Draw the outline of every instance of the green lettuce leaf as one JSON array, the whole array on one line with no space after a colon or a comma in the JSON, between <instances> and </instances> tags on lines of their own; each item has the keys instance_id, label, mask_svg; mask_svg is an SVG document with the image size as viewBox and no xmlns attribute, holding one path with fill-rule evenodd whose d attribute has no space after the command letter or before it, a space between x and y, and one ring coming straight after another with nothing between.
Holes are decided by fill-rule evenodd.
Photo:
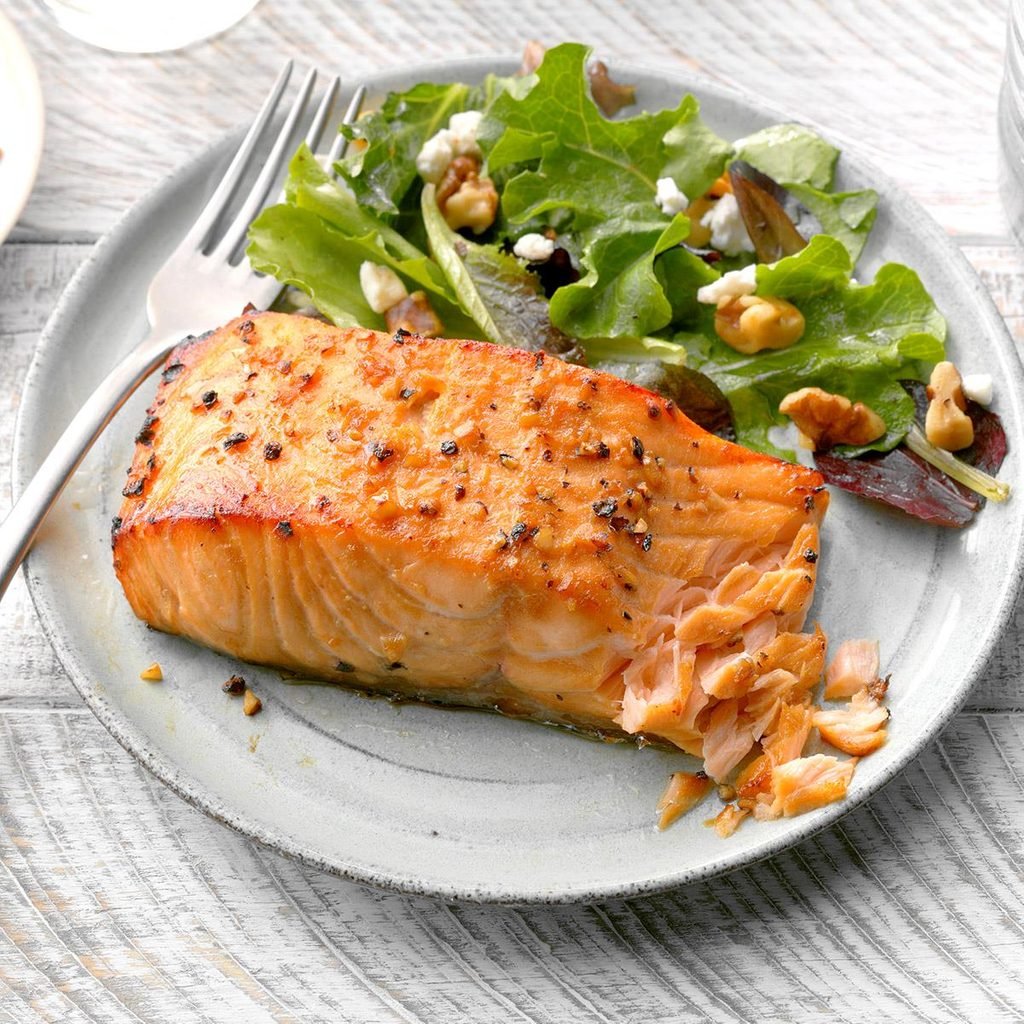
<instances>
[{"instance_id":1,"label":"green lettuce leaf","mask_svg":"<svg viewBox=\"0 0 1024 1024\"><path fill-rule=\"evenodd\" d=\"M878 196L874 190L869 189L838 193L828 193L806 185L792 183L786 186L789 192L817 217L825 233L841 241L849 253L853 264L859 258L875 220Z\"/></svg>"},{"instance_id":2,"label":"green lettuce leaf","mask_svg":"<svg viewBox=\"0 0 1024 1024\"><path fill-rule=\"evenodd\" d=\"M579 338L646 335L664 327L672 320L673 307L655 270L656 257L682 242L689 232L689 220L680 214L667 224L655 222L647 226L637 218L611 222L584 247L582 261L588 271L578 282L561 287L550 298L551 321L564 332Z\"/></svg>"},{"instance_id":3,"label":"green lettuce leaf","mask_svg":"<svg viewBox=\"0 0 1024 1024\"><path fill-rule=\"evenodd\" d=\"M854 264L859 257L874 223L878 196L874 190L869 189L838 193L831 192L835 167L840 151L807 127L795 124L781 124L764 129L738 141L735 150L736 158L746 161L781 185L818 219L824 232L840 240L847 249Z\"/></svg>"},{"instance_id":4,"label":"green lettuce leaf","mask_svg":"<svg viewBox=\"0 0 1024 1024\"><path fill-rule=\"evenodd\" d=\"M849 454L867 450L889 450L903 438L913 421L914 405L898 382L901 378L921 378L923 366L944 359L945 323L914 270L898 264L887 264L879 270L872 285L862 286L849 284L850 258L841 242L820 234L802 251L773 265L758 267L758 292L789 299L801 310L807 324L802 339L788 349L743 356L724 344L714 333L712 308L704 314L704 332L678 337L689 353L691 365L710 376L730 400L738 441L761 451L792 458L792 453L781 450L770 439L771 428L789 423L777 410L783 396L802 387L817 386L871 406L886 422L887 432L878 442L859 448L843 448Z\"/></svg>"},{"instance_id":5,"label":"green lettuce leaf","mask_svg":"<svg viewBox=\"0 0 1024 1024\"><path fill-rule=\"evenodd\" d=\"M691 109L684 113L684 117L667 132L663 141L668 159L659 176L670 177L689 198L695 199L705 194L714 182L723 172L733 153L733 146L713 132L699 116L699 107L695 100Z\"/></svg>"},{"instance_id":6,"label":"green lettuce leaf","mask_svg":"<svg viewBox=\"0 0 1024 1024\"><path fill-rule=\"evenodd\" d=\"M613 121L605 118L592 99L586 69L590 50L575 43L549 49L527 89L498 95L482 123L477 137L486 156L488 173L507 173L501 202L503 222L512 225L536 224L541 216L570 234L584 272L581 280L558 290L551 299L551 320L561 331L576 338L643 335L667 326L672 320L673 306L654 267L658 256L684 240L689 230L686 218L663 215L655 205L656 183L673 160L683 160L684 139L665 144L671 130L684 125L695 139L698 106L691 96L684 97L676 108ZM709 172L693 169L687 179Z\"/></svg>"},{"instance_id":7,"label":"green lettuce leaf","mask_svg":"<svg viewBox=\"0 0 1024 1024\"><path fill-rule=\"evenodd\" d=\"M252 267L304 292L316 308L338 326L361 326L384 330L384 320L367 305L359 281L358 267L365 257L365 248L332 228L314 214L286 204L280 204L263 211L250 228L247 253Z\"/></svg>"},{"instance_id":8,"label":"green lettuce leaf","mask_svg":"<svg viewBox=\"0 0 1024 1024\"><path fill-rule=\"evenodd\" d=\"M831 188L839 150L810 129L798 124L779 124L761 130L736 142L734 148L736 158L746 161L782 185L805 184L825 192Z\"/></svg>"},{"instance_id":9,"label":"green lettuce leaf","mask_svg":"<svg viewBox=\"0 0 1024 1024\"><path fill-rule=\"evenodd\" d=\"M544 350L573 361L578 354L573 342L552 325L548 304L540 290L539 280L515 259L492 245L482 245L464 238L449 227L437 206L434 185L426 185L421 196L422 213L433 256L484 338L494 343L532 350Z\"/></svg>"},{"instance_id":10,"label":"green lettuce leaf","mask_svg":"<svg viewBox=\"0 0 1024 1024\"><path fill-rule=\"evenodd\" d=\"M478 139L487 159L489 174L514 164L537 164L521 170L507 182L501 199L505 215L511 223L521 223L549 210L571 210L577 229L606 222L611 211L648 204L654 211L655 186L668 157L662 140L673 126L696 115L696 101L684 96L677 108L613 121L604 117L591 97L585 66L591 50L578 44L564 44L547 51L530 88L521 97L507 91L497 97L480 126Z\"/></svg>"},{"instance_id":11,"label":"green lettuce leaf","mask_svg":"<svg viewBox=\"0 0 1024 1024\"><path fill-rule=\"evenodd\" d=\"M715 269L685 247L678 246L663 253L655 262L655 271L672 308L671 324L680 328L694 323L700 315L702 307L697 300L697 290L721 276Z\"/></svg>"},{"instance_id":12,"label":"green lettuce leaf","mask_svg":"<svg viewBox=\"0 0 1024 1024\"><path fill-rule=\"evenodd\" d=\"M360 144L350 146L345 159L338 164L338 171L347 182L359 203L383 217L398 216L404 197L418 181L416 158L424 143L440 129L447 127L450 116L466 109L475 92L468 85L423 83L405 92L389 94L380 108L341 130L349 139Z\"/></svg>"},{"instance_id":13,"label":"green lettuce leaf","mask_svg":"<svg viewBox=\"0 0 1024 1024\"><path fill-rule=\"evenodd\" d=\"M291 161L285 192L287 202L265 210L251 226L247 254L253 267L303 291L323 314L340 326L359 325L383 330L385 321L366 304L359 281L359 266L366 260L392 268L410 291L423 289L448 332L452 336L475 337L479 334L473 320L465 314L445 275L432 259L359 205L352 195L331 179L304 145Z\"/></svg>"}]
</instances>

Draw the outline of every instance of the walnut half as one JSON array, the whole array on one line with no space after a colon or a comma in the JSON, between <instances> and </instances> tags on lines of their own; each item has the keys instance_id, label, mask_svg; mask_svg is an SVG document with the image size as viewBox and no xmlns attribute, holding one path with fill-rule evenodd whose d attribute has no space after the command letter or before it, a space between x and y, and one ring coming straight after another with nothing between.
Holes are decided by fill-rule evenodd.
<instances>
[{"instance_id":1,"label":"walnut half","mask_svg":"<svg viewBox=\"0 0 1024 1024\"><path fill-rule=\"evenodd\" d=\"M795 343L802 337L805 327L805 319L799 310L786 300L775 297L751 295L740 295L719 306L715 315L714 325L717 335L733 349L744 354L753 354L768 349L777 350L787 348Z\"/></svg>"},{"instance_id":2,"label":"walnut half","mask_svg":"<svg viewBox=\"0 0 1024 1024\"><path fill-rule=\"evenodd\" d=\"M439 337L443 332L443 327L425 292L421 290L417 290L386 310L384 315L388 331L393 334L400 330L426 337Z\"/></svg>"},{"instance_id":3,"label":"walnut half","mask_svg":"<svg viewBox=\"0 0 1024 1024\"><path fill-rule=\"evenodd\" d=\"M448 167L438 184L436 200L439 209L452 231L470 227L474 234L480 234L493 224L499 204L499 198L491 178L479 178L480 162L473 156L461 156L455 158Z\"/></svg>"},{"instance_id":4,"label":"walnut half","mask_svg":"<svg viewBox=\"0 0 1024 1024\"><path fill-rule=\"evenodd\" d=\"M818 387L807 387L786 395L778 409L793 420L801 434L801 444L813 451L839 444L861 445L870 443L885 434L886 428L884 421L869 407L859 402L853 403L844 396L827 392Z\"/></svg>"},{"instance_id":5,"label":"walnut half","mask_svg":"<svg viewBox=\"0 0 1024 1024\"><path fill-rule=\"evenodd\" d=\"M966 400L963 389L961 375L953 363L946 361L937 364L932 372L927 390L930 401L926 415L925 432L929 442L939 448L949 451L958 451L970 446L974 439L973 423L966 412Z\"/></svg>"}]
</instances>

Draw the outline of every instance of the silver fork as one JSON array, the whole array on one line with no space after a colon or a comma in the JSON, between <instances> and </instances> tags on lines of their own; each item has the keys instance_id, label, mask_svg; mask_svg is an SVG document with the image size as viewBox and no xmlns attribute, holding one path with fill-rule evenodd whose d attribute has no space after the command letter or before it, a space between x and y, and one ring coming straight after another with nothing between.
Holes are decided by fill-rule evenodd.
<instances>
[{"instance_id":1,"label":"silver fork","mask_svg":"<svg viewBox=\"0 0 1024 1024\"><path fill-rule=\"evenodd\" d=\"M265 309L282 289L277 280L254 273L241 250L249 225L265 204L316 83L316 71L309 70L254 182L229 224L221 229L220 222L230 211L233 195L256 158L257 147L279 105L292 71L292 61L286 63L213 195L174 252L153 278L146 297L150 333L113 369L77 413L0 526L0 599L27 553L42 522L89 449L122 406L185 336L205 331L240 313L247 303ZM315 153L340 87L339 78L331 78L304 137ZM365 91L360 87L349 106L344 121L351 122L358 114ZM339 133L328 158L332 162L344 153L344 137Z\"/></svg>"}]
</instances>

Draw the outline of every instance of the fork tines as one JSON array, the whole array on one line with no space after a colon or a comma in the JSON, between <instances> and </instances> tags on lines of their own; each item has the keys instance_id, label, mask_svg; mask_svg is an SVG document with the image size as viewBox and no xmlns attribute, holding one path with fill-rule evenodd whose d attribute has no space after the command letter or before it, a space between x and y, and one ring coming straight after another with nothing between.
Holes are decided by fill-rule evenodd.
<instances>
[{"instance_id":1,"label":"fork tines","mask_svg":"<svg viewBox=\"0 0 1024 1024\"><path fill-rule=\"evenodd\" d=\"M304 114L314 94L318 75L314 67L307 72L271 143L269 151L265 157L253 159L271 124L279 117L279 109L294 67L293 61L287 60L218 186L186 237L185 242L216 260L231 265L238 263L250 224L263 208L283 176L282 167L298 145ZM303 139L315 153L332 116L341 87L339 76L333 76L328 80ZM359 87L353 96L343 120L349 124L357 117L365 96L365 87ZM339 130L329 158L331 164L344 153L345 141ZM238 206L233 201L243 183L256 167L258 172Z\"/></svg>"}]
</instances>

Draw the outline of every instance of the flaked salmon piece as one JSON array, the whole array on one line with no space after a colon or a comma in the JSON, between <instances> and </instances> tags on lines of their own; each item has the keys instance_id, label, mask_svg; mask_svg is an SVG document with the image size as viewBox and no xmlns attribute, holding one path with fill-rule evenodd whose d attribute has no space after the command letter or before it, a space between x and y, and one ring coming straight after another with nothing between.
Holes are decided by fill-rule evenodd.
<instances>
[{"instance_id":1,"label":"flaked salmon piece","mask_svg":"<svg viewBox=\"0 0 1024 1024\"><path fill-rule=\"evenodd\" d=\"M706 826L713 827L720 838L728 838L733 835L745 818L751 813L750 809L744 808L736 803L727 803L716 817L705 822Z\"/></svg>"},{"instance_id":2,"label":"flaked salmon piece","mask_svg":"<svg viewBox=\"0 0 1024 1024\"><path fill-rule=\"evenodd\" d=\"M741 713L739 699L726 699L718 702L712 709L703 733L703 745L704 769L715 781L722 782L752 749L756 739L746 718Z\"/></svg>"},{"instance_id":3,"label":"flaked salmon piece","mask_svg":"<svg viewBox=\"0 0 1024 1024\"><path fill-rule=\"evenodd\" d=\"M815 706L791 703L781 707L773 731L762 738L762 747L774 765L782 764L800 757L815 721Z\"/></svg>"},{"instance_id":4,"label":"flaked salmon piece","mask_svg":"<svg viewBox=\"0 0 1024 1024\"><path fill-rule=\"evenodd\" d=\"M614 377L545 356L481 343L341 329L301 316L250 314L178 347L168 360L141 432L112 536L116 571L135 614L150 624L244 659L363 688L440 702L489 708L621 736L642 734L733 765L740 735L750 745L780 712L760 704L800 698L806 670L792 651L814 650L815 637L796 641L813 594L818 558L818 528L828 500L816 471L753 453L703 432L666 400ZM731 710L705 691L693 665L737 637L757 658L767 650L789 677L765 694L730 683Z\"/></svg>"},{"instance_id":5,"label":"flaked salmon piece","mask_svg":"<svg viewBox=\"0 0 1024 1024\"><path fill-rule=\"evenodd\" d=\"M743 767L736 778L735 789L738 796L742 799L753 798L760 794L770 793L773 763L771 757L766 753L762 753Z\"/></svg>"},{"instance_id":6,"label":"flaked salmon piece","mask_svg":"<svg viewBox=\"0 0 1024 1024\"><path fill-rule=\"evenodd\" d=\"M835 700L854 696L858 691L875 683L879 677L879 646L877 641L865 640L846 640L837 649L834 657L827 669L824 696L825 700Z\"/></svg>"},{"instance_id":7,"label":"flaked salmon piece","mask_svg":"<svg viewBox=\"0 0 1024 1024\"><path fill-rule=\"evenodd\" d=\"M774 817L782 816L790 817L821 807L845 797L856 763L856 759L842 760L830 755L817 754L800 758L772 767L772 801L767 810L768 815Z\"/></svg>"},{"instance_id":8,"label":"flaked salmon piece","mask_svg":"<svg viewBox=\"0 0 1024 1024\"><path fill-rule=\"evenodd\" d=\"M884 744L887 738L886 725L890 716L889 710L881 706L866 687L852 697L846 706L838 709L822 710L816 712L813 717L814 723L823 739L834 747L852 755L863 756L876 750Z\"/></svg>"},{"instance_id":9,"label":"flaked salmon piece","mask_svg":"<svg viewBox=\"0 0 1024 1024\"><path fill-rule=\"evenodd\" d=\"M664 738L690 753L700 754L703 748L702 735L696 727L696 717L709 701L694 673L694 655L675 640L668 641L649 647L637 656L622 673L623 689L618 723L629 733L648 732Z\"/></svg>"},{"instance_id":10,"label":"flaked salmon piece","mask_svg":"<svg viewBox=\"0 0 1024 1024\"><path fill-rule=\"evenodd\" d=\"M802 525L775 569L767 569L744 565L735 567L724 580L709 602L694 609L682 617L675 629L676 637L682 641L697 644L721 643L765 612L771 612L777 619L779 628L782 632L802 627L813 596L816 564L807 562L807 553L817 548L817 524L807 523Z\"/></svg>"},{"instance_id":11,"label":"flaked salmon piece","mask_svg":"<svg viewBox=\"0 0 1024 1024\"><path fill-rule=\"evenodd\" d=\"M656 807L659 814L658 828L663 830L707 796L714 784L705 773L674 772L671 777Z\"/></svg>"},{"instance_id":12,"label":"flaked salmon piece","mask_svg":"<svg viewBox=\"0 0 1024 1024\"><path fill-rule=\"evenodd\" d=\"M772 732L765 735L761 740L762 754L745 766L738 776L734 787L741 798L749 798L771 791L773 767L800 757L812 729L816 710L815 706L808 704L783 703L779 701L778 712Z\"/></svg>"}]
</instances>

